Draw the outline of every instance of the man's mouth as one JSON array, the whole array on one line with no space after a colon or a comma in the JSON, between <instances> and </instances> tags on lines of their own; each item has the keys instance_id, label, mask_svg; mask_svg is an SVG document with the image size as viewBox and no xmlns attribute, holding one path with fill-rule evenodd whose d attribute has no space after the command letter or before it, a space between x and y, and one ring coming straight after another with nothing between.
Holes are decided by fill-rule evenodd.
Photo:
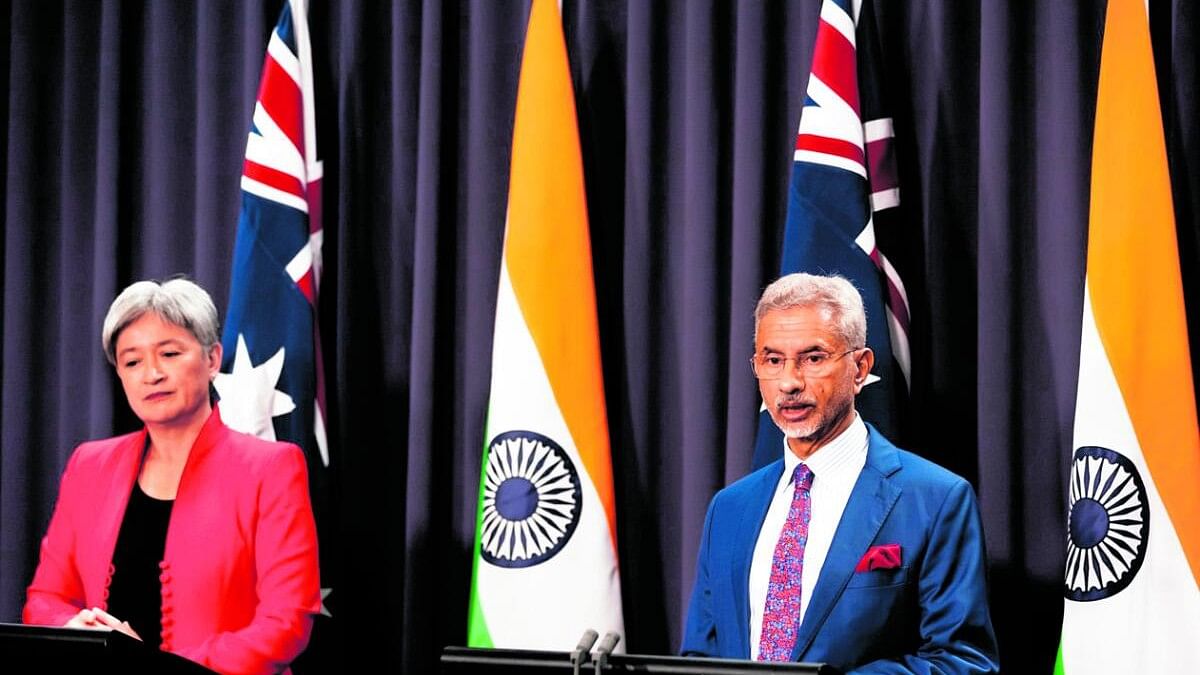
<instances>
[{"instance_id":1,"label":"man's mouth","mask_svg":"<svg viewBox=\"0 0 1200 675\"><path fill-rule=\"evenodd\" d=\"M777 410L782 418L789 421L800 421L807 417L815 408L815 403L802 401L784 401L777 404Z\"/></svg>"},{"instance_id":2,"label":"man's mouth","mask_svg":"<svg viewBox=\"0 0 1200 675\"><path fill-rule=\"evenodd\" d=\"M146 396L143 400L149 402L157 401L165 398L169 396L171 392L155 392Z\"/></svg>"}]
</instances>

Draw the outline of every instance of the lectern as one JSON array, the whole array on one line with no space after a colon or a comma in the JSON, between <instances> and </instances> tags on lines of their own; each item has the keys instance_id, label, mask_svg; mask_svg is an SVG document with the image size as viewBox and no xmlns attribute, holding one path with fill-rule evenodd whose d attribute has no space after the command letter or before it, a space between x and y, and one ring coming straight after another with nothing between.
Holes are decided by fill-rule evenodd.
<instances>
[{"instance_id":1,"label":"lectern","mask_svg":"<svg viewBox=\"0 0 1200 675\"><path fill-rule=\"evenodd\" d=\"M7 670L8 665L19 664L20 672L139 673L170 675L188 675L213 674L211 670L179 656L151 648L121 632L84 629L0 623L0 661Z\"/></svg>"},{"instance_id":2,"label":"lectern","mask_svg":"<svg viewBox=\"0 0 1200 675\"><path fill-rule=\"evenodd\" d=\"M636 673L690 675L765 675L769 673L796 675L840 675L841 671L834 667L818 663L766 663L736 660L649 655L611 654L601 665L600 672L618 674ZM446 646L441 657L441 671L443 675L514 675L537 674L554 675L572 673L575 669L569 652L502 649L487 649ZM579 668L582 673L596 673L595 663L589 661Z\"/></svg>"}]
</instances>

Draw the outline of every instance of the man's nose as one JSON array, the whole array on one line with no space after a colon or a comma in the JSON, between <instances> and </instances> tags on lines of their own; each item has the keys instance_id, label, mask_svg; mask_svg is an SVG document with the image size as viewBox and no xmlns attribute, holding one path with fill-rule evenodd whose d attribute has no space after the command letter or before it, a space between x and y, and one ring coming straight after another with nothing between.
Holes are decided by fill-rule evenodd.
<instances>
[{"instance_id":1,"label":"man's nose","mask_svg":"<svg viewBox=\"0 0 1200 675\"><path fill-rule=\"evenodd\" d=\"M806 387L806 382L804 373L796 361L789 360L786 364L778 380L778 385L781 391L788 392L802 390Z\"/></svg>"}]
</instances>

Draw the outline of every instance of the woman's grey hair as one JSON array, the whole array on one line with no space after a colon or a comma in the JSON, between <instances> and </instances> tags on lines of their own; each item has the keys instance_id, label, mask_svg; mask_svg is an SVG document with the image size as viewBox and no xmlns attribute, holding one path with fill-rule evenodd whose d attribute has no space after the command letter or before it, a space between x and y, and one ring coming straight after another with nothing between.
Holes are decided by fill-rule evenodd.
<instances>
[{"instance_id":1,"label":"woman's grey hair","mask_svg":"<svg viewBox=\"0 0 1200 675\"><path fill-rule=\"evenodd\" d=\"M861 294L849 280L838 275L822 276L805 273L793 273L782 277L771 283L764 291L755 309L755 335L756 345L758 326L769 311L783 310L799 307L820 307L829 311L831 320L838 326L838 332L850 349L858 349L866 346L866 314Z\"/></svg>"},{"instance_id":2,"label":"woman's grey hair","mask_svg":"<svg viewBox=\"0 0 1200 675\"><path fill-rule=\"evenodd\" d=\"M185 278L174 278L164 282L149 280L135 282L123 290L112 303L104 320L102 330L102 344L106 357L111 364L116 365L116 344L119 334L128 326L146 313L155 313L164 320L188 330L198 341L207 353L219 340L219 322L216 308L209 294L197 284Z\"/></svg>"}]
</instances>

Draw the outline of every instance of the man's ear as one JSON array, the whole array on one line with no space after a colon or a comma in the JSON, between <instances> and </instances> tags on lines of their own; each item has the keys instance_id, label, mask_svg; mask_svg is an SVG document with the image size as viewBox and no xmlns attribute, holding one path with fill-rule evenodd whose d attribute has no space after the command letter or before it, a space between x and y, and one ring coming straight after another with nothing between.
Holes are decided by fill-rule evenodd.
<instances>
[{"instance_id":1,"label":"man's ear","mask_svg":"<svg viewBox=\"0 0 1200 675\"><path fill-rule=\"evenodd\" d=\"M855 388L855 394L859 393L865 384L874 364L874 356L873 352L870 348L866 347L859 354L855 355L855 359L856 371L854 376Z\"/></svg>"}]
</instances>

